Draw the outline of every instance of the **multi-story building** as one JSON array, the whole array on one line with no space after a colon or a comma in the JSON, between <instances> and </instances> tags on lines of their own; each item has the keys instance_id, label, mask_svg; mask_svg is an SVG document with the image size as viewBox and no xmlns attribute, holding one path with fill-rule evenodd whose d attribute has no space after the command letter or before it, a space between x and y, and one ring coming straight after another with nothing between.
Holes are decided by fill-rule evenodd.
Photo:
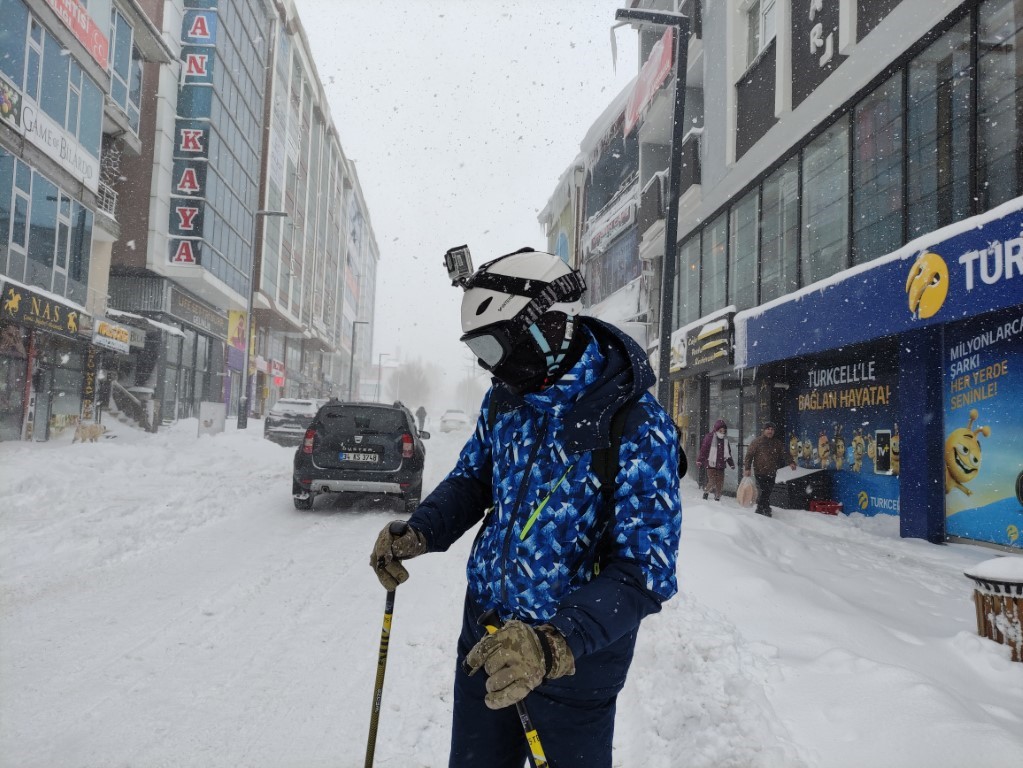
<instances>
[{"instance_id":1,"label":"multi-story building","mask_svg":"<svg viewBox=\"0 0 1023 768\"><path fill-rule=\"evenodd\" d=\"M686 0L680 8L692 21L686 80L686 136L678 147L670 147L673 77L642 99L639 133L640 261L660 267L668 202L657 178L668 168L671 151L682 152L681 190L671 312L650 321L670 323L670 349L649 348L658 356L667 355L671 407L692 451L715 418L725 418L741 446L746 446L767 419L777 422L792 455L810 479L784 486L841 502L846 512L899 515L902 534L937 541L959 538L1019 549L1023 490L1023 417L1015 406L1023 386L1023 129L1019 116L1023 99L1023 6L1016 0ZM652 41L665 27L641 29L641 81L658 70ZM675 11L672 2L633 4Z\"/></svg>"},{"instance_id":2,"label":"multi-story building","mask_svg":"<svg viewBox=\"0 0 1023 768\"><path fill-rule=\"evenodd\" d=\"M274 400L280 396L347 396L358 389L356 372L370 366L378 249L355 168L344 154L302 25L292 1L277 4L279 22L270 87L268 158L265 207L287 213L287 218L268 219L257 283L255 308L259 393Z\"/></svg>"},{"instance_id":3,"label":"multi-story building","mask_svg":"<svg viewBox=\"0 0 1023 768\"><path fill-rule=\"evenodd\" d=\"M81 419L95 419L106 391L104 371L144 338L105 314L111 245L120 235L121 213L112 183L117 175L117 158L138 153L142 147L139 132L140 72L144 63L155 68L171 61L171 51L135 0L92 0L87 8L76 0L1 0L0 5L0 281L0 439L46 439Z\"/></svg>"},{"instance_id":4,"label":"multi-story building","mask_svg":"<svg viewBox=\"0 0 1023 768\"><path fill-rule=\"evenodd\" d=\"M0 38L0 269L5 309L0 315L0 439L42 438L80 419L93 419L109 398L149 430L175 418L196 416L201 402L224 403L234 413L248 381L251 411L258 412L279 395L346 396L370 358L378 252L354 166L344 156L293 3L258 0L92 0L2 0Z\"/></svg>"},{"instance_id":5,"label":"multi-story building","mask_svg":"<svg viewBox=\"0 0 1023 768\"><path fill-rule=\"evenodd\" d=\"M260 413L279 396L344 396L349 375L351 334L355 297L365 290L364 318L372 320L372 290L377 256L371 232L349 248L352 227L368 219L353 212L357 180L341 149L293 4L246 1L165 3L164 28L179 35L179 68L152 73L153 100L143 106L153 114L157 128L151 149L125 177L149 192L136 197L136 229L116 243L111 293L117 308L159 324L147 334L147 347L119 377L132 393L144 398L152 392L154 422L195 415L202 400L223 401L234 414L248 378L250 412ZM243 375L247 344L251 344L248 377ZM366 354L354 362L367 363L370 334L365 333Z\"/></svg>"}]
</instances>

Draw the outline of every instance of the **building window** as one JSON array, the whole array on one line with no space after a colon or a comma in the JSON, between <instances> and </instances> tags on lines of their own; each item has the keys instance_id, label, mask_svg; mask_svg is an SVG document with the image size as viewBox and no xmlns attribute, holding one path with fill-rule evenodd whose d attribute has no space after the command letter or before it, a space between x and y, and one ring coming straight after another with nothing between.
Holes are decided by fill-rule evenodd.
<instances>
[{"instance_id":1,"label":"building window","mask_svg":"<svg viewBox=\"0 0 1023 768\"><path fill-rule=\"evenodd\" d=\"M991 0L980 5L978 36L978 106L979 192L982 208L989 209L1020 194L1023 159L1023 127L1019 116L1023 113L1023 58L1019 54L1023 41L1023 3L1019 0Z\"/></svg>"},{"instance_id":2,"label":"building window","mask_svg":"<svg viewBox=\"0 0 1023 768\"><path fill-rule=\"evenodd\" d=\"M748 68L775 37L775 10L776 0L754 0L745 4L747 23L747 57L746 64Z\"/></svg>"},{"instance_id":3,"label":"building window","mask_svg":"<svg viewBox=\"0 0 1023 768\"><path fill-rule=\"evenodd\" d=\"M28 33L28 23L29 15L27 7L21 0L0 0L0 17L5 21L0 26L0 71L21 90L23 83Z\"/></svg>"},{"instance_id":4,"label":"building window","mask_svg":"<svg viewBox=\"0 0 1023 768\"><path fill-rule=\"evenodd\" d=\"M731 208L729 225L730 237L730 262L727 304L734 305L737 310L742 310L756 305L757 257L758 189L755 188Z\"/></svg>"},{"instance_id":5,"label":"building window","mask_svg":"<svg viewBox=\"0 0 1023 768\"><path fill-rule=\"evenodd\" d=\"M701 279L701 293L700 316L708 314L725 306L728 250L727 245L728 228L726 215L721 213L705 230L703 236Z\"/></svg>"},{"instance_id":6,"label":"building window","mask_svg":"<svg viewBox=\"0 0 1023 768\"><path fill-rule=\"evenodd\" d=\"M762 190L760 279L761 303L769 301L797 289L799 212L798 161L793 157L764 181Z\"/></svg>"},{"instance_id":7,"label":"building window","mask_svg":"<svg viewBox=\"0 0 1023 768\"><path fill-rule=\"evenodd\" d=\"M831 125L803 150L802 171L802 229L801 250L802 284L807 285L835 274L848 266L849 170L849 133L847 116Z\"/></svg>"},{"instance_id":8,"label":"building window","mask_svg":"<svg viewBox=\"0 0 1023 768\"><path fill-rule=\"evenodd\" d=\"M907 117L907 210L909 239L949 224L970 215L969 185L972 71L970 60L970 21L967 17L915 58L908 66Z\"/></svg>"},{"instance_id":9,"label":"building window","mask_svg":"<svg viewBox=\"0 0 1023 768\"><path fill-rule=\"evenodd\" d=\"M855 106L853 121L853 175L853 263L862 263L895 250L902 244L902 165L903 147L902 124L902 73L892 77Z\"/></svg>"},{"instance_id":10,"label":"building window","mask_svg":"<svg viewBox=\"0 0 1023 768\"><path fill-rule=\"evenodd\" d=\"M134 132L138 133L139 111L141 107L142 89L142 56L134 42L134 31L126 19L116 7L110 13L110 43L109 47L110 83L110 96L128 118L128 122Z\"/></svg>"}]
</instances>

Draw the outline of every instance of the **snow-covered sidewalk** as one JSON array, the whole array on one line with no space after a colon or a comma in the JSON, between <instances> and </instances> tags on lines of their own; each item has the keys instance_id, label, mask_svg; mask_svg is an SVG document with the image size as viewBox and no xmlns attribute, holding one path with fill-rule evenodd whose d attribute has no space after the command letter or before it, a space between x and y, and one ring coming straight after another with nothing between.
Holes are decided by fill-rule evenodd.
<instances>
[{"instance_id":1,"label":"snow-covered sidewalk","mask_svg":"<svg viewBox=\"0 0 1023 768\"><path fill-rule=\"evenodd\" d=\"M185 421L152 436L112 424L114 439L72 446L69 434L47 444L1 443L0 451L0 766L53 768L89 766L268 767L362 766L384 596L366 563L377 530L401 510L386 501L332 504L322 499L313 512L296 512L289 501L291 450L262 441L260 422L214 437L196 438L196 421ZM680 565L681 594L644 623L629 683L619 700L615 765L623 768L769 766L1015 767L1023 753L1023 664L1009 662L1009 649L977 636L967 569L999 553L968 545L939 546L899 538L896 518L834 517L785 509L765 520L727 500L705 503L687 479ZM398 593L375 764L382 767L446 766L453 653L464 583L463 565L471 535L450 551L410 562L411 579ZM466 434L435 432L428 444L426 487L432 487L450 467Z\"/></svg>"}]
</instances>

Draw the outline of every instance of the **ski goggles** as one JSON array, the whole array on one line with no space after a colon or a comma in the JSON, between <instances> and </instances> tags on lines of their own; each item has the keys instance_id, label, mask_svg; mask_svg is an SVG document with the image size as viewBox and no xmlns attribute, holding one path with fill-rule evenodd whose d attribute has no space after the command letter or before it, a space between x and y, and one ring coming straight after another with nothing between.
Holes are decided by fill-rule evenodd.
<instances>
[{"instance_id":1,"label":"ski goggles","mask_svg":"<svg viewBox=\"0 0 1023 768\"><path fill-rule=\"evenodd\" d=\"M489 369L493 368L501 364L511 353L513 349L522 339L524 335L519 323L512 321L504 321L464 335L459 339L465 343L476 357Z\"/></svg>"}]
</instances>

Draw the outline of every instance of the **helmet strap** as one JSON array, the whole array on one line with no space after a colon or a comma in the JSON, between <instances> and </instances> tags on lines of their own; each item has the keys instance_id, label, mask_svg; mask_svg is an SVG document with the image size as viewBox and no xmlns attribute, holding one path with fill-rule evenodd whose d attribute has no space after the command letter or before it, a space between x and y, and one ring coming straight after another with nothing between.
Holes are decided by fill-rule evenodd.
<instances>
[{"instance_id":1,"label":"helmet strap","mask_svg":"<svg viewBox=\"0 0 1023 768\"><path fill-rule=\"evenodd\" d=\"M555 374L565 359L571 347L576 324L574 317L566 316L564 331L559 349L557 351L553 350L548 340L536 323L531 324L529 331L540 350L544 354L547 367L547 374L549 379Z\"/></svg>"}]
</instances>

